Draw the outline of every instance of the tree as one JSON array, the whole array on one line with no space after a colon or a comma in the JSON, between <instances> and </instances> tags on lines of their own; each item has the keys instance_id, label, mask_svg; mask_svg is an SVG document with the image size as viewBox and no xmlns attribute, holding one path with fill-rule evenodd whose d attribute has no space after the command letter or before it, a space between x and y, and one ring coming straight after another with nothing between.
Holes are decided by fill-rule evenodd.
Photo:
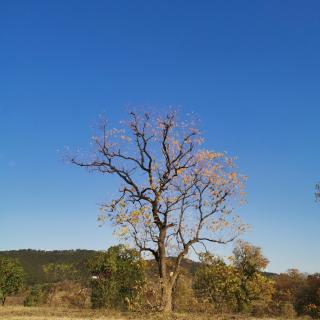
<instances>
[{"instance_id":1,"label":"tree","mask_svg":"<svg viewBox=\"0 0 320 320\"><path fill-rule=\"evenodd\" d=\"M121 129L107 129L106 121L101 124L98 136L93 137L94 150L90 157L72 156L69 160L74 164L107 175L117 175L122 183L119 192L119 196L102 206L100 220L110 219L118 231L119 235L133 240L135 245L143 252L151 254L157 262L161 291L161 310L172 311L172 291L178 276L182 259L193 249L198 252L211 243L222 244L232 241L245 229L232 209L243 197L243 185L245 178L236 172L232 159L221 153L201 149L202 138L193 121L179 121L177 113L170 110L165 116L157 116L151 113L138 114L131 111L129 121L122 123ZM167 265L169 259L172 266Z\"/></svg>"},{"instance_id":2,"label":"tree","mask_svg":"<svg viewBox=\"0 0 320 320\"><path fill-rule=\"evenodd\" d=\"M4 257L0 257L0 298L2 302L2 305L4 305L7 297L11 295L16 294L22 288L24 281L24 273L23 269L18 261L16 260Z\"/></svg>"},{"instance_id":3,"label":"tree","mask_svg":"<svg viewBox=\"0 0 320 320\"><path fill-rule=\"evenodd\" d=\"M275 285L276 291L274 295L274 299L278 304L285 303L290 303L296 307L298 303L298 298L301 294L306 285L306 279L307 281L306 275L302 273L296 269L290 269L285 273L280 273L276 280Z\"/></svg>"},{"instance_id":4,"label":"tree","mask_svg":"<svg viewBox=\"0 0 320 320\"><path fill-rule=\"evenodd\" d=\"M314 318L319 319L320 317L320 273L316 273L311 275L305 276L303 285L300 285L299 290L296 290L296 300L295 298L296 309L299 314L305 314L309 315Z\"/></svg>"},{"instance_id":5,"label":"tree","mask_svg":"<svg viewBox=\"0 0 320 320\"><path fill-rule=\"evenodd\" d=\"M277 304L281 306L284 305L289 305L294 306L295 310L299 316L308 315L316 319L320 319L320 274L318 273L308 275L303 273L296 269L290 269L285 273L281 273L276 279L276 291L274 295L274 299Z\"/></svg>"},{"instance_id":6,"label":"tree","mask_svg":"<svg viewBox=\"0 0 320 320\"><path fill-rule=\"evenodd\" d=\"M257 315L261 315L265 314L268 310L269 304L271 303L274 291L274 281L268 278L261 273L257 271L251 278L243 280L243 277L239 278L243 281L241 287L243 291L241 295L243 299L240 302L238 310L241 311L250 311Z\"/></svg>"},{"instance_id":7,"label":"tree","mask_svg":"<svg viewBox=\"0 0 320 320\"><path fill-rule=\"evenodd\" d=\"M247 242L239 241L233 252L233 257L231 258L233 265L238 272L240 279L240 293L237 297L238 301L238 311L247 311L251 309L254 302L262 302L265 307L271 300L274 290L274 285L273 281L265 277L262 272L267 266L269 262L267 258L263 256L261 248L254 246Z\"/></svg>"},{"instance_id":8,"label":"tree","mask_svg":"<svg viewBox=\"0 0 320 320\"><path fill-rule=\"evenodd\" d=\"M247 242L243 241L239 241L237 245L233 251L233 256L232 260L235 267L244 275L248 278L252 276L257 272L264 270L267 266L269 262L267 258L263 256L261 248L254 246Z\"/></svg>"},{"instance_id":9,"label":"tree","mask_svg":"<svg viewBox=\"0 0 320 320\"><path fill-rule=\"evenodd\" d=\"M237 296L241 295L240 288L240 278L236 269L232 266L228 265L221 259L208 254L202 256L200 267L196 271L194 282L194 287L198 297L202 299L208 299L211 304L213 305L215 310L221 312L231 312L237 310Z\"/></svg>"},{"instance_id":10,"label":"tree","mask_svg":"<svg viewBox=\"0 0 320 320\"><path fill-rule=\"evenodd\" d=\"M216 310L220 312L249 311L254 311L261 314L265 310L272 298L273 290L274 286L272 281L264 276L261 272L266 266L268 260L261 254L261 249L253 246L245 242L240 242L234 251L234 256L231 258L232 264L227 264L220 258L207 254L203 255L202 262L195 275L195 290L201 298L208 299L213 305ZM257 310L252 310L254 306Z\"/></svg>"},{"instance_id":11,"label":"tree","mask_svg":"<svg viewBox=\"0 0 320 320\"><path fill-rule=\"evenodd\" d=\"M139 254L136 250L129 249L122 245L121 245L111 247L105 252L98 253L96 257L91 259L88 264L91 273L93 277L91 282L92 286L92 291L91 300L93 308L111 307L126 308L138 294L139 289L141 289L144 283L144 263Z\"/></svg>"},{"instance_id":12,"label":"tree","mask_svg":"<svg viewBox=\"0 0 320 320\"><path fill-rule=\"evenodd\" d=\"M315 195L316 201L320 201L320 183L317 183L315 187Z\"/></svg>"}]
</instances>

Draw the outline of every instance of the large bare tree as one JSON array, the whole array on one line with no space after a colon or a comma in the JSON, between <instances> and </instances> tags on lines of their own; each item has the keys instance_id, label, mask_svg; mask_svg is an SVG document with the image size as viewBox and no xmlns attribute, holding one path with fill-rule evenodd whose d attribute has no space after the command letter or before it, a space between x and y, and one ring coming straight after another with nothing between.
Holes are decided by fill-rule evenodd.
<instances>
[{"instance_id":1,"label":"large bare tree","mask_svg":"<svg viewBox=\"0 0 320 320\"><path fill-rule=\"evenodd\" d=\"M101 220L108 219L112 221L119 235L132 240L141 251L152 255L157 263L161 288L161 311L172 311L172 291L178 276L182 259L193 249L196 253L205 250L210 243L224 244L231 241L243 231L244 227L232 209L242 199L244 177L236 172L232 160L223 153L212 152L201 148L203 140L193 120L180 121L176 112L169 110L163 117L152 113L129 113L129 121L121 123L120 129L108 129L107 123L103 121L98 136L93 137L94 147L93 153L87 159L80 155L71 158L72 163L106 175L117 175L122 183L117 197L102 206Z\"/></svg>"}]
</instances>

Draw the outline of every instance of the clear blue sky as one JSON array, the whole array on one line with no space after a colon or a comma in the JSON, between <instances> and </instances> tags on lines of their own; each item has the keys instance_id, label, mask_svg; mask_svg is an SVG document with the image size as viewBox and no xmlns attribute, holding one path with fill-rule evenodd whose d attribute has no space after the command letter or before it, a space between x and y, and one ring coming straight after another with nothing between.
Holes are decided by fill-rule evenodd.
<instances>
[{"instance_id":1,"label":"clear blue sky","mask_svg":"<svg viewBox=\"0 0 320 320\"><path fill-rule=\"evenodd\" d=\"M269 271L283 271L292 266L308 272L320 271L319 247L320 205L314 202L314 185L320 177L319 121L320 115L320 1L314 1L81 1L19 1L3 0L0 6L0 250L26 248L58 249L65 248L105 248L116 241L109 227L99 228L96 219L99 204L109 196L115 184L115 180L93 175L61 162L58 150L67 147L86 147L92 132L90 127L96 120L99 113L104 112L115 122L124 117L125 107L144 105L163 108L169 105L180 106L183 112L195 111L201 120L208 147L217 150L227 150L230 155L237 156L240 171L249 176L247 187L248 203L240 212L253 229L244 238L262 247L270 262Z\"/></svg>"}]
</instances>

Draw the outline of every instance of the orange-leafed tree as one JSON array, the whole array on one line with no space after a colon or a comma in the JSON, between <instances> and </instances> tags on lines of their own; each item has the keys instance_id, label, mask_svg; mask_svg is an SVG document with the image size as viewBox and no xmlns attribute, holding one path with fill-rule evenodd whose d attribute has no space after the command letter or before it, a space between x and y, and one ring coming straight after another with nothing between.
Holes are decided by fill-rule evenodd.
<instances>
[{"instance_id":1,"label":"orange-leafed tree","mask_svg":"<svg viewBox=\"0 0 320 320\"><path fill-rule=\"evenodd\" d=\"M207 246L214 243L223 244L234 240L245 228L232 208L243 201L243 186L245 177L237 173L232 159L224 153L210 151L201 147L203 140L194 120L180 120L178 112L169 110L164 116L153 113L130 112L128 121L120 123L120 129L108 129L106 120L99 126L98 135L93 138L94 151L87 157L80 155L71 157L71 163L107 175L117 175L121 182L118 196L103 205L100 220L108 220L112 222L119 235L132 240L135 246L142 252L151 254L157 263L161 290L161 311L172 311L172 291L178 277L181 261L192 249L196 252L207 250Z\"/></svg>"}]
</instances>

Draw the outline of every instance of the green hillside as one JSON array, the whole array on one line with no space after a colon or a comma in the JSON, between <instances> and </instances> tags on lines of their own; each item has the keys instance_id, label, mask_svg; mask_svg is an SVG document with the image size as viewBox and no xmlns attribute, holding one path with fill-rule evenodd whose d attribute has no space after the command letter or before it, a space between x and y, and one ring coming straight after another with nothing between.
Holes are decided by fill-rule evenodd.
<instances>
[{"instance_id":1,"label":"green hillside","mask_svg":"<svg viewBox=\"0 0 320 320\"><path fill-rule=\"evenodd\" d=\"M28 286L37 283L46 283L46 277L43 271L42 266L49 263L62 263L73 264L80 273L81 278L89 277L86 273L86 262L89 258L94 256L99 251L78 249L79 250L59 250L49 251L27 249L21 250L0 251L0 256L5 256L18 259L26 272L26 279ZM187 273L192 274L195 272L199 263L188 259L184 259L181 266ZM153 277L156 272L156 266L155 261L149 261L148 274ZM268 276L271 277L277 275L272 273L264 273Z\"/></svg>"},{"instance_id":2,"label":"green hillside","mask_svg":"<svg viewBox=\"0 0 320 320\"><path fill-rule=\"evenodd\" d=\"M92 250L59 250L49 251L37 250L25 249L27 250L22 250L0 251L0 256L5 256L13 258L18 259L23 267L26 273L26 278L27 284L44 283L46 280L45 275L42 269L42 266L49 263L63 263L74 264L76 268L81 272L79 273L85 274L85 264L88 258L92 257L96 252Z\"/></svg>"}]
</instances>

